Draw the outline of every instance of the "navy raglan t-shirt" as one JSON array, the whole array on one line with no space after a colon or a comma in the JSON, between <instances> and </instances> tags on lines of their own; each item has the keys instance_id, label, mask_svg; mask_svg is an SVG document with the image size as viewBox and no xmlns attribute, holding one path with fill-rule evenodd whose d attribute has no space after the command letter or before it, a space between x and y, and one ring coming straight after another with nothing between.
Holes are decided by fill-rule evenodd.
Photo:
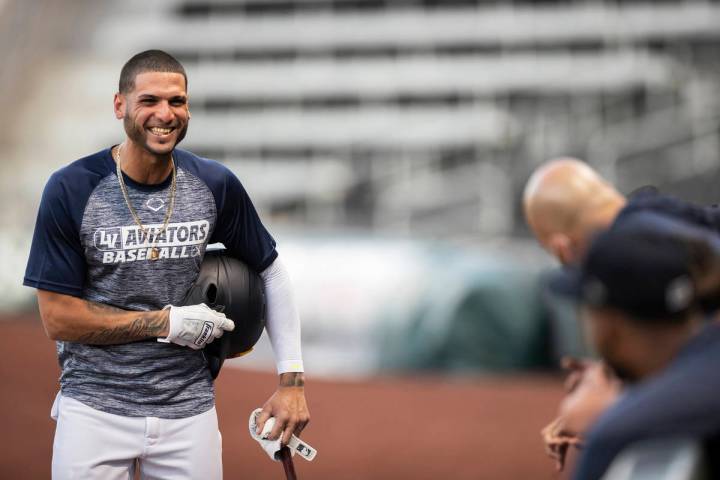
<instances>
[{"instance_id":1,"label":"navy raglan t-shirt","mask_svg":"<svg viewBox=\"0 0 720 480\"><path fill-rule=\"evenodd\" d=\"M717 439L720 435L720 377L717 373L717 366L720 361L720 325L711 323L689 341L668 367L658 374L627 390L613 406L603 413L588 433L586 444L582 450L573 479L582 480L600 480L619 453L632 444L649 439L675 437L709 440ZM717 455L717 447L713 448L708 454Z\"/></svg>"},{"instance_id":2,"label":"navy raglan t-shirt","mask_svg":"<svg viewBox=\"0 0 720 480\"><path fill-rule=\"evenodd\" d=\"M684 221L697 227L720 233L720 209L717 205L709 206L703 206L682 200L669 195L663 194L652 188L643 188L630 195L627 205L620 211L614 222L616 224L623 222L625 218L639 212L653 212Z\"/></svg>"},{"instance_id":3,"label":"navy raglan t-shirt","mask_svg":"<svg viewBox=\"0 0 720 480\"><path fill-rule=\"evenodd\" d=\"M134 311L160 310L167 305L178 305L196 278L208 244L219 242L258 273L268 267L276 258L275 242L261 222L249 197L238 179L223 165L178 149L173 154L176 166L176 190L175 205L166 231L158 236L168 207L171 178L158 185L140 185L124 175L131 202L149 235L144 234L134 221L122 194L109 148L68 165L52 175L43 192L23 285ZM104 412L128 416L153 416L163 418L183 418L201 413L214 405L213 384L201 351L149 339L120 345L95 345L58 341L57 348L61 370L60 385L63 394ZM159 260L149 260L151 246L159 247Z\"/></svg>"},{"instance_id":4,"label":"navy raglan t-shirt","mask_svg":"<svg viewBox=\"0 0 720 480\"><path fill-rule=\"evenodd\" d=\"M656 377L635 388L630 388L613 407L603 414L590 431L573 477L577 479L600 479L617 455L625 448L635 442L663 436L693 436L702 438L720 435L720 382L716 381L715 369L720 357L720 327L712 324L688 344L672 365ZM642 221L659 231L678 232L682 231L703 237L716 245L720 240L720 209L716 206L701 206L650 190L645 190L631 196L626 207L621 210L612 227L621 227L625 221Z\"/></svg>"}]
</instances>

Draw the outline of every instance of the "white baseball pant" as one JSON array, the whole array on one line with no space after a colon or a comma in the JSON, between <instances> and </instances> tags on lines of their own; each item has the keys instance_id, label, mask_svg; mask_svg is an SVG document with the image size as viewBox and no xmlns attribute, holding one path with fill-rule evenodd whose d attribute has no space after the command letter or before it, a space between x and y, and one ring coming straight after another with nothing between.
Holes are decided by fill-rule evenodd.
<instances>
[{"instance_id":1,"label":"white baseball pant","mask_svg":"<svg viewBox=\"0 0 720 480\"><path fill-rule=\"evenodd\" d=\"M57 422L53 448L52 480L133 480L137 462L142 480L167 479L199 479L222 480L221 436L218 427L215 407L198 415L181 419L165 419L153 417L126 417L98 411L76 400L58 393L50 415Z\"/></svg>"}]
</instances>

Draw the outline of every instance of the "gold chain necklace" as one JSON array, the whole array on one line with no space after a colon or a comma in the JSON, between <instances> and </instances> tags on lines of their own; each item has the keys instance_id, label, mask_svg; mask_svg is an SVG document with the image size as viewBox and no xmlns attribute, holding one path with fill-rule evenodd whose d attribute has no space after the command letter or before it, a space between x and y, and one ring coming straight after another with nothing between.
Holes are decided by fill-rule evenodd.
<instances>
[{"instance_id":1,"label":"gold chain necklace","mask_svg":"<svg viewBox=\"0 0 720 480\"><path fill-rule=\"evenodd\" d=\"M176 170L174 160L171 154L172 176L169 200L169 204L167 208L162 228L154 235L150 250L149 260L157 260L159 257L159 250L157 246L158 237L166 231L174 208L176 193ZM120 151L123 145L119 145L116 150L115 156L116 166L116 172L121 190L125 201L134 220L144 235L146 239L150 239L150 233L142 223L136 211L131 204L128 192L124 180L120 163Z\"/></svg>"}]
</instances>

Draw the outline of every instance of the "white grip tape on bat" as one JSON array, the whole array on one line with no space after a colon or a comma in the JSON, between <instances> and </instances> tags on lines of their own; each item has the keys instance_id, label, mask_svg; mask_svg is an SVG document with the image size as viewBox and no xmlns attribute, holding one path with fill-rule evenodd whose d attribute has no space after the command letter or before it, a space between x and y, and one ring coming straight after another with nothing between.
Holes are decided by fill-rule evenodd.
<instances>
[{"instance_id":1,"label":"white grip tape on bat","mask_svg":"<svg viewBox=\"0 0 720 480\"><path fill-rule=\"evenodd\" d=\"M267 454L275 461L280 461L279 453L282 448L280 437L276 440L271 440L267 438L275 424L275 418L271 417L266 421L260 434L256 434L257 426L257 419L263 410L259 408L251 413L249 420L249 431L252 438L256 440ZM311 461L316 457L317 450L293 434L287 445L293 455L297 454L306 460Z\"/></svg>"}]
</instances>

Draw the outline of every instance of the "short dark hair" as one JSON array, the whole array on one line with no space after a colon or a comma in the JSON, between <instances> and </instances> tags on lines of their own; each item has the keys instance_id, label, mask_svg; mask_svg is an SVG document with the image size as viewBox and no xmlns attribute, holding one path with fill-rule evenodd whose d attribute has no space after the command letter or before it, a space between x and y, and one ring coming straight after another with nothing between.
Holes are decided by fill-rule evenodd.
<instances>
[{"instance_id":1,"label":"short dark hair","mask_svg":"<svg viewBox=\"0 0 720 480\"><path fill-rule=\"evenodd\" d=\"M187 89L187 76L184 68L180 62L170 54L161 50L147 50L134 55L122 68L119 81L119 93L127 93L131 91L135 88L135 79L138 74L149 72L166 72L182 74L185 80L185 84Z\"/></svg>"}]
</instances>

